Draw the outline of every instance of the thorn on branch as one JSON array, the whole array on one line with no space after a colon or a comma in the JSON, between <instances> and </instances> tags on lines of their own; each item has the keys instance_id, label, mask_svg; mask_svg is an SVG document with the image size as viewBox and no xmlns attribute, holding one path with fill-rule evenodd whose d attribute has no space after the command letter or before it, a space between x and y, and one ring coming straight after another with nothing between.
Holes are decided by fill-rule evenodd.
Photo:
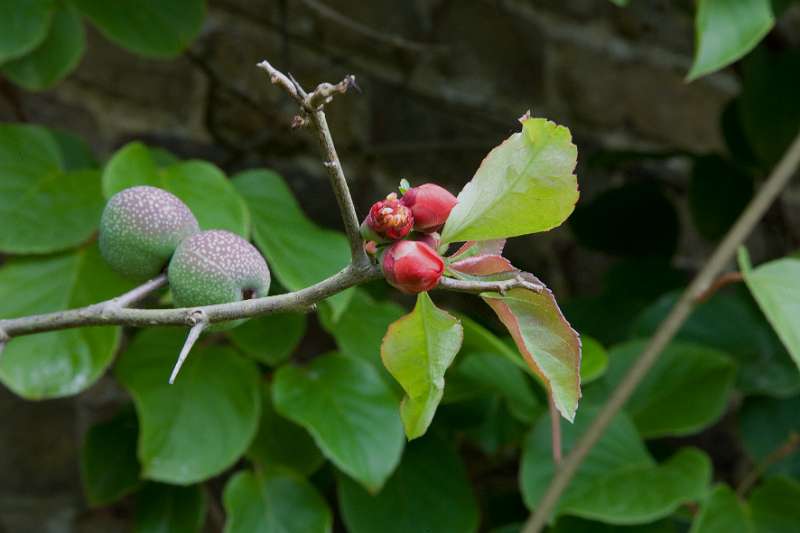
<instances>
[{"instance_id":1,"label":"thorn on branch","mask_svg":"<svg viewBox=\"0 0 800 533\"><path fill-rule=\"evenodd\" d=\"M188 335L180 353L169 380L169 384L173 384L178 374L190 351L200 336L204 329L208 326L209 322L206 314L201 310L194 310L189 316L188 321L191 325Z\"/></svg>"}]
</instances>

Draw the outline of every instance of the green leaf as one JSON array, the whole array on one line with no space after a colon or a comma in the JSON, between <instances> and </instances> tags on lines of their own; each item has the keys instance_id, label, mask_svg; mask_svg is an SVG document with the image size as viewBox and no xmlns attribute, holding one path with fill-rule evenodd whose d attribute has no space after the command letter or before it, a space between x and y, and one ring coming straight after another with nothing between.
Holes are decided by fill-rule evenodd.
<instances>
[{"instance_id":1,"label":"green leaf","mask_svg":"<svg viewBox=\"0 0 800 533\"><path fill-rule=\"evenodd\" d=\"M81 475L87 499L92 506L108 505L136 489L140 484L139 476L140 468L136 455L136 446L138 431L138 424L133 409L127 408L110 420L93 426L87 431L81 454Z\"/></svg>"},{"instance_id":2,"label":"green leaf","mask_svg":"<svg viewBox=\"0 0 800 533\"><path fill-rule=\"evenodd\" d=\"M541 414L542 407L531 389L530 380L522 370L504 358L492 353L476 352L471 352L464 355L456 367L451 370L450 381L444 401L452 400L450 394L453 379L460 383L460 387L464 390L463 394L470 398L476 393L489 391L499 394L507 401L509 409L518 420L530 424Z\"/></svg>"},{"instance_id":3,"label":"green leaf","mask_svg":"<svg viewBox=\"0 0 800 533\"><path fill-rule=\"evenodd\" d=\"M271 366L276 366L284 362L289 358L305 335L307 322L305 314L284 313L282 314L266 315L254 318L227 332L233 343L248 356L264 364Z\"/></svg>"},{"instance_id":4,"label":"green leaf","mask_svg":"<svg viewBox=\"0 0 800 533\"><path fill-rule=\"evenodd\" d=\"M800 396L783 400L765 397L755 397L747 398L739 413L740 433L745 450L755 464L763 464L770 455L787 445L795 434L800 433ZM772 461L765 473L770 474L783 474L795 476L800 476L800 454L793 452L779 461Z\"/></svg>"},{"instance_id":5,"label":"green leaf","mask_svg":"<svg viewBox=\"0 0 800 533\"><path fill-rule=\"evenodd\" d=\"M699 0L695 20L696 45L693 64L687 77L688 82L722 68L741 58L756 46L774 25L774 18L769 0Z\"/></svg>"},{"instance_id":6,"label":"green leaf","mask_svg":"<svg viewBox=\"0 0 800 533\"><path fill-rule=\"evenodd\" d=\"M279 466L284 466L302 475L309 475L318 469L326 460L310 435L303 428L281 416L277 413L273 404L270 386L265 382L262 387L262 404L259 430L247 453L249 458L262 468L269 468Z\"/></svg>"},{"instance_id":7,"label":"green leaf","mask_svg":"<svg viewBox=\"0 0 800 533\"><path fill-rule=\"evenodd\" d=\"M292 291L310 286L336 273L346 266L350 260L349 246L344 235L339 232L322 229L306 217L283 179L276 173L263 169L244 172L234 177L234 185L248 204L253 215L253 234L255 241L267 256L272 271L283 286ZM325 300L331 307L335 322L347 307L353 290L347 290Z\"/></svg>"},{"instance_id":8,"label":"green leaf","mask_svg":"<svg viewBox=\"0 0 800 533\"><path fill-rule=\"evenodd\" d=\"M380 367L383 373L383 366L380 360L380 349L383 338L389 325L404 315L404 309L396 303L389 301L375 301L365 290L356 288L353 292L347 311L334 322L330 312L321 312L322 323L326 330L332 334L341 353L362 359Z\"/></svg>"},{"instance_id":9,"label":"green leaf","mask_svg":"<svg viewBox=\"0 0 800 533\"><path fill-rule=\"evenodd\" d=\"M570 221L570 226L579 242L590 248L621 256L667 258L672 256L677 248L680 231L680 225L677 212L671 201L657 182L636 182L607 190L598 195L590 202L579 205ZM632 221L648 221L645 223L636 223Z\"/></svg>"},{"instance_id":10,"label":"green leaf","mask_svg":"<svg viewBox=\"0 0 800 533\"><path fill-rule=\"evenodd\" d=\"M223 499L227 517L224 533L326 533L332 530L332 516L326 502L313 486L297 475L289 471L271 469L263 471L240 471L231 478L225 486Z\"/></svg>"},{"instance_id":11,"label":"green leaf","mask_svg":"<svg viewBox=\"0 0 800 533\"><path fill-rule=\"evenodd\" d=\"M717 155L697 157L694 162L689 190L689 205L694 223L701 235L707 239L714 241L722 237L733 224L752 198L754 186L752 177L727 160Z\"/></svg>"},{"instance_id":12,"label":"green leaf","mask_svg":"<svg viewBox=\"0 0 800 533\"><path fill-rule=\"evenodd\" d=\"M63 166L66 171L93 169L98 167L97 161L91 149L84 140L67 131L56 129L51 129L50 133L58 145L61 153Z\"/></svg>"},{"instance_id":13,"label":"green leaf","mask_svg":"<svg viewBox=\"0 0 800 533\"><path fill-rule=\"evenodd\" d=\"M419 293L414 310L389 326L381 347L381 357L386 368L401 385L406 393L399 408L408 440L420 437L427 431L444 392L444 374L460 349L463 339L463 330L457 318L437 308L426 292Z\"/></svg>"},{"instance_id":14,"label":"green leaf","mask_svg":"<svg viewBox=\"0 0 800 533\"><path fill-rule=\"evenodd\" d=\"M579 337L564 318L550 290L538 293L525 289L512 289L501 295L497 293L482 293L481 297L495 312L510 332L519 350L532 370L544 381L558 411L570 422L574 419L580 396L580 369L581 351Z\"/></svg>"},{"instance_id":15,"label":"green leaf","mask_svg":"<svg viewBox=\"0 0 800 533\"><path fill-rule=\"evenodd\" d=\"M558 503L555 514L567 514L614 524L638 524L651 522L669 515L683 503L695 501L704 495L711 478L711 465L707 456L698 450L690 448L682 449L663 463L657 465L647 452L633 424L625 414L621 413L614 418L599 441L592 449ZM550 448L551 438L549 417L543 416L530 434L523 451L521 477L522 489L526 505L532 509L537 506L552 478L554 467ZM573 425L562 425L564 452L569 451L588 427L598 410L584 407L578 414Z\"/></svg>"},{"instance_id":16,"label":"green leaf","mask_svg":"<svg viewBox=\"0 0 800 533\"><path fill-rule=\"evenodd\" d=\"M752 533L754 532L747 507L739 500L734 491L725 485L717 485L704 501L699 513L693 522L690 533Z\"/></svg>"},{"instance_id":17,"label":"green leaf","mask_svg":"<svg viewBox=\"0 0 800 533\"><path fill-rule=\"evenodd\" d=\"M515 348L502 340L492 332L477 322L462 314L457 314L464 330L464 340L462 346L463 353L474 352L490 353L496 355L500 355L518 367L533 375L536 375L527 364L520 358L519 353Z\"/></svg>"},{"instance_id":18,"label":"green leaf","mask_svg":"<svg viewBox=\"0 0 800 533\"><path fill-rule=\"evenodd\" d=\"M628 411L642 436L647 438L688 435L697 432L718 420L724 412L735 381L736 366L728 355L713 348L682 342L673 342L667 346L654 366L640 383L626 405ZM610 363L603 382L609 392L618 387L624 376L646 347L648 341L633 341L612 348L609 358Z\"/></svg>"},{"instance_id":19,"label":"green leaf","mask_svg":"<svg viewBox=\"0 0 800 533\"><path fill-rule=\"evenodd\" d=\"M0 20L0 64L28 53L43 41L47 35L50 26L54 0L27 0L23 2L16 0L0 0L0 13L4 13Z\"/></svg>"},{"instance_id":20,"label":"green leaf","mask_svg":"<svg viewBox=\"0 0 800 533\"><path fill-rule=\"evenodd\" d=\"M580 369L581 383L584 385L596 380L604 375L609 364L608 355L604 347L596 340L583 334L581 337L581 352L582 352Z\"/></svg>"},{"instance_id":21,"label":"green leaf","mask_svg":"<svg viewBox=\"0 0 800 533\"><path fill-rule=\"evenodd\" d=\"M782 477L778 477L769 480L754 490L751 496L750 501L752 519L757 533L785 533L796 530L800 520L800 507L798 503L800 499L800 482L793 479Z\"/></svg>"},{"instance_id":22,"label":"green leaf","mask_svg":"<svg viewBox=\"0 0 800 533\"><path fill-rule=\"evenodd\" d=\"M164 189L172 193L185 202L195 215L202 229L223 229L248 237L249 233L250 215L246 205L224 173L215 166L204 161L194 160L159 166L157 153L138 142L131 142L117 152L106 165L103 175L103 192L107 198L124 189L139 185L148 185Z\"/></svg>"},{"instance_id":23,"label":"green leaf","mask_svg":"<svg viewBox=\"0 0 800 533\"><path fill-rule=\"evenodd\" d=\"M91 169L68 173L58 140L47 129L36 126L9 124L0 124L0 227L15 230L0 232L0 252L18 254L49 253L74 247L88 240L98 225L103 206L98 172Z\"/></svg>"},{"instance_id":24,"label":"green leaf","mask_svg":"<svg viewBox=\"0 0 800 533\"><path fill-rule=\"evenodd\" d=\"M578 199L577 177L573 174L577 158L577 150L567 128L541 118L522 118L522 131L512 135L488 154L472 179L458 195L458 203L451 212L442 232L442 244L460 241L497 239L545 231L558 226L571 214Z\"/></svg>"},{"instance_id":25,"label":"green leaf","mask_svg":"<svg viewBox=\"0 0 800 533\"><path fill-rule=\"evenodd\" d=\"M742 247L739 251L739 264L746 283L752 294L795 362L800 369L800 259L788 258L781 259L763 264L755 269L751 268L749 256L746 249Z\"/></svg>"},{"instance_id":26,"label":"green leaf","mask_svg":"<svg viewBox=\"0 0 800 533\"><path fill-rule=\"evenodd\" d=\"M514 454L521 444L530 427L530 423L521 421L519 417L512 414L508 407L509 403L503 401L499 395L495 395L489 398L484 398L489 400L488 409L479 425L465 428L465 436L477 444L482 452L490 457L495 456L503 457L507 454ZM545 408L539 407L535 413L537 418L544 412Z\"/></svg>"},{"instance_id":27,"label":"green leaf","mask_svg":"<svg viewBox=\"0 0 800 533\"><path fill-rule=\"evenodd\" d=\"M116 367L116 376L133 398L141 427L138 446L138 455L145 478L177 484L189 484L215 476L235 463L246 450L257 431L261 404L258 372L254 363L239 356L233 350L216 346L195 347L174 384L168 385L168 379L186 333L176 328L147 329L139 334L120 358Z\"/></svg>"},{"instance_id":28,"label":"green leaf","mask_svg":"<svg viewBox=\"0 0 800 533\"><path fill-rule=\"evenodd\" d=\"M157 483L147 483L143 489L138 493L136 500L136 511L134 533L197 533L201 531L205 520L207 502L205 493L201 486L178 487Z\"/></svg>"},{"instance_id":29,"label":"green leaf","mask_svg":"<svg viewBox=\"0 0 800 533\"><path fill-rule=\"evenodd\" d=\"M19 337L9 342L0 358L0 381L17 394L27 399L42 399L72 395L88 388L102 375L111 362L120 337L120 327L86 327ZM0 317L9 318L56 311L92 304L117 296L132 286L107 267L95 245L70 254L38 259L23 259L7 262L0 271Z\"/></svg>"},{"instance_id":30,"label":"green leaf","mask_svg":"<svg viewBox=\"0 0 800 533\"><path fill-rule=\"evenodd\" d=\"M192 42L201 29L205 13L204 0L116 0L112 3L101 0L71 0L100 30L105 36L117 44L137 54L155 58L171 58L176 56Z\"/></svg>"},{"instance_id":31,"label":"green leaf","mask_svg":"<svg viewBox=\"0 0 800 533\"><path fill-rule=\"evenodd\" d=\"M404 442L402 424L398 414L396 401L392 392L373 366L361 360L339 355L325 355L317 358L304 368L285 366L277 371L274 379L273 398L277 412L308 429L321 450L336 466L372 491L378 491L399 462Z\"/></svg>"},{"instance_id":32,"label":"green leaf","mask_svg":"<svg viewBox=\"0 0 800 533\"><path fill-rule=\"evenodd\" d=\"M70 73L78 64L85 51L86 45L86 39L83 24L77 11L71 6L67 4L60 4L53 16L52 26L45 40L33 51L22 57L2 65L1 72L12 81L30 91L40 91L51 87Z\"/></svg>"},{"instance_id":33,"label":"green leaf","mask_svg":"<svg viewBox=\"0 0 800 533\"><path fill-rule=\"evenodd\" d=\"M793 394L800 390L800 374L794 371L794 363L744 287L732 287L717 293L708 301L696 306L678 333L676 339L715 348L732 356L738 364L737 387L747 394L767 394L777 396L785 396ZM665 295L645 310L635 322L632 331L634 337L650 338L680 296L676 292Z\"/></svg>"},{"instance_id":34,"label":"green leaf","mask_svg":"<svg viewBox=\"0 0 800 533\"><path fill-rule=\"evenodd\" d=\"M379 531L385 533L431 532L442 533L467 533L477 531L478 523L478 509L466 471L457 453L446 443L432 434L409 444L401 464L378 495L372 495L346 477L339 476L339 495L341 510L346 527L352 533L371 533Z\"/></svg>"}]
</instances>

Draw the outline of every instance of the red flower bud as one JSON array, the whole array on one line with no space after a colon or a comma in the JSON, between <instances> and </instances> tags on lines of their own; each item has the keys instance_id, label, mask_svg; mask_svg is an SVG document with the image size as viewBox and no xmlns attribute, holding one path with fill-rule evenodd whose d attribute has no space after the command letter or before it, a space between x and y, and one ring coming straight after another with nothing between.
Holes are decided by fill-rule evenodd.
<instances>
[{"instance_id":1,"label":"red flower bud","mask_svg":"<svg viewBox=\"0 0 800 533\"><path fill-rule=\"evenodd\" d=\"M433 232L441 229L454 206L457 202L457 198L445 189L437 185L428 183L410 189L402 196L402 202L411 209L414 219L414 229L423 232Z\"/></svg>"},{"instance_id":2,"label":"red flower bud","mask_svg":"<svg viewBox=\"0 0 800 533\"><path fill-rule=\"evenodd\" d=\"M383 200L376 202L371 208L361 227L362 236L367 240L377 240L376 236L381 240L399 240L406 236L413 227L414 219L411 210L398 200L396 193L391 193Z\"/></svg>"},{"instance_id":3,"label":"red flower bud","mask_svg":"<svg viewBox=\"0 0 800 533\"><path fill-rule=\"evenodd\" d=\"M388 283L405 293L414 294L431 290L438 284L444 271L444 263L441 257L428 245L420 241L401 240L395 243L389 247L383 255L381 262L383 272Z\"/></svg>"},{"instance_id":4,"label":"red flower bud","mask_svg":"<svg viewBox=\"0 0 800 533\"><path fill-rule=\"evenodd\" d=\"M413 232L410 238L413 240L419 241L424 243L431 247L433 250L438 251L441 240L440 234L438 232L426 233Z\"/></svg>"}]
</instances>

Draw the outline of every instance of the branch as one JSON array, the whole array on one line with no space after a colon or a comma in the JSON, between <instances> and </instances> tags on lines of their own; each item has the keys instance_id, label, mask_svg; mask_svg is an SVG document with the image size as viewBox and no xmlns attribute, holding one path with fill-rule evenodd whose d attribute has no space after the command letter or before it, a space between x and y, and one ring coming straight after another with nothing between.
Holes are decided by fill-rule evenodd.
<instances>
[{"instance_id":1,"label":"branch","mask_svg":"<svg viewBox=\"0 0 800 533\"><path fill-rule=\"evenodd\" d=\"M575 444L572 450L563 460L535 511L524 526L523 533L538 533L546 525L561 495L592 448L601 437L607 427L657 360L661 352L672 339L688 317L698 297L715 279L733 257L737 249L753 230L769 207L789 182L800 164L800 132L767 180L695 278L661 324L638 359L628 372L585 432Z\"/></svg>"},{"instance_id":2,"label":"branch","mask_svg":"<svg viewBox=\"0 0 800 533\"><path fill-rule=\"evenodd\" d=\"M382 274L377 267L360 268L351 265L340 272L312 286L290 293L230 303L188 308L160 309L130 309L114 304L115 299L81 308L18 318L0 320L0 344L2 340L2 331L9 338L43 332L79 327L105 325L140 326L165 325L195 326L197 313L204 313L210 323L253 317L257 315L285 312L306 312L312 309L319 301L355 285L381 278ZM125 298L130 293L118 298Z\"/></svg>"},{"instance_id":3,"label":"branch","mask_svg":"<svg viewBox=\"0 0 800 533\"><path fill-rule=\"evenodd\" d=\"M354 75L349 75L337 84L321 83L312 93L307 93L297 81L273 67L268 61L264 60L257 65L267 72L272 83L280 87L296 101L301 109L301 114L296 117L292 124L299 127L310 123L314 126L324 158L324 163L341 213L346 234L350 245L352 261L355 266L365 268L371 263L363 249L363 242L359 230L359 222L344 172L329 129L323 107L331 101L334 95L344 93L351 87L356 87Z\"/></svg>"},{"instance_id":4,"label":"branch","mask_svg":"<svg viewBox=\"0 0 800 533\"><path fill-rule=\"evenodd\" d=\"M544 286L540 284L528 281L521 277L517 277L506 280L498 281L482 281L460 280L453 278L442 277L440 283L436 288L459 292L478 294L484 292L498 292L502 294L509 290L516 288L524 288L539 293L545 290Z\"/></svg>"}]
</instances>

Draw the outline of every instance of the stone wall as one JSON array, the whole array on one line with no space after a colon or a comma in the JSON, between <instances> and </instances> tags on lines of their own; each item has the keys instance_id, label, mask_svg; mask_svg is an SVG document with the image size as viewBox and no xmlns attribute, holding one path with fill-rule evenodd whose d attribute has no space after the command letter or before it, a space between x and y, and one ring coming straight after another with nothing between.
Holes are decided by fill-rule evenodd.
<instances>
[{"instance_id":1,"label":"stone wall","mask_svg":"<svg viewBox=\"0 0 800 533\"><path fill-rule=\"evenodd\" d=\"M309 86L355 73L361 92L336 99L328 117L360 212L406 177L413 181L430 177L458 191L490 148L517 128L516 118L528 110L571 127L580 151L579 179L584 198L627 178L620 173L587 172L584 161L599 149L676 149L703 152L723 149L717 121L722 108L739 89L732 73L721 73L687 85L683 80L690 64L693 35L690 1L637 0L627 9L616 8L607 0L415 0L411 1L293 0L211 0L203 33L184 57L166 62L143 59L127 53L91 29L88 52L76 72L54 90L39 94L19 93L21 112L32 122L69 129L89 140L101 158L135 137L168 148L181 156L211 159L229 172L262 165L281 171L310 215L322 224L338 228L338 217L311 134L288 129L295 107L254 65L265 57ZM108 377L79 398L37 403L23 402L0 389L0 532L124 531L131 511L124 505L111 510L87 511L80 491L77 456L81 437L90 420L105 416L122 397ZM575 248L567 228L549 234L521 240L511 248L512 258L549 282L560 296L594 289L608 259ZM644 170L685 186L688 166L679 160L655 163ZM707 252L707 245L689 236L681 246L681 260L690 263ZM7 99L0 98L0 120L15 120L15 111Z\"/></svg>"}]
</instances>

